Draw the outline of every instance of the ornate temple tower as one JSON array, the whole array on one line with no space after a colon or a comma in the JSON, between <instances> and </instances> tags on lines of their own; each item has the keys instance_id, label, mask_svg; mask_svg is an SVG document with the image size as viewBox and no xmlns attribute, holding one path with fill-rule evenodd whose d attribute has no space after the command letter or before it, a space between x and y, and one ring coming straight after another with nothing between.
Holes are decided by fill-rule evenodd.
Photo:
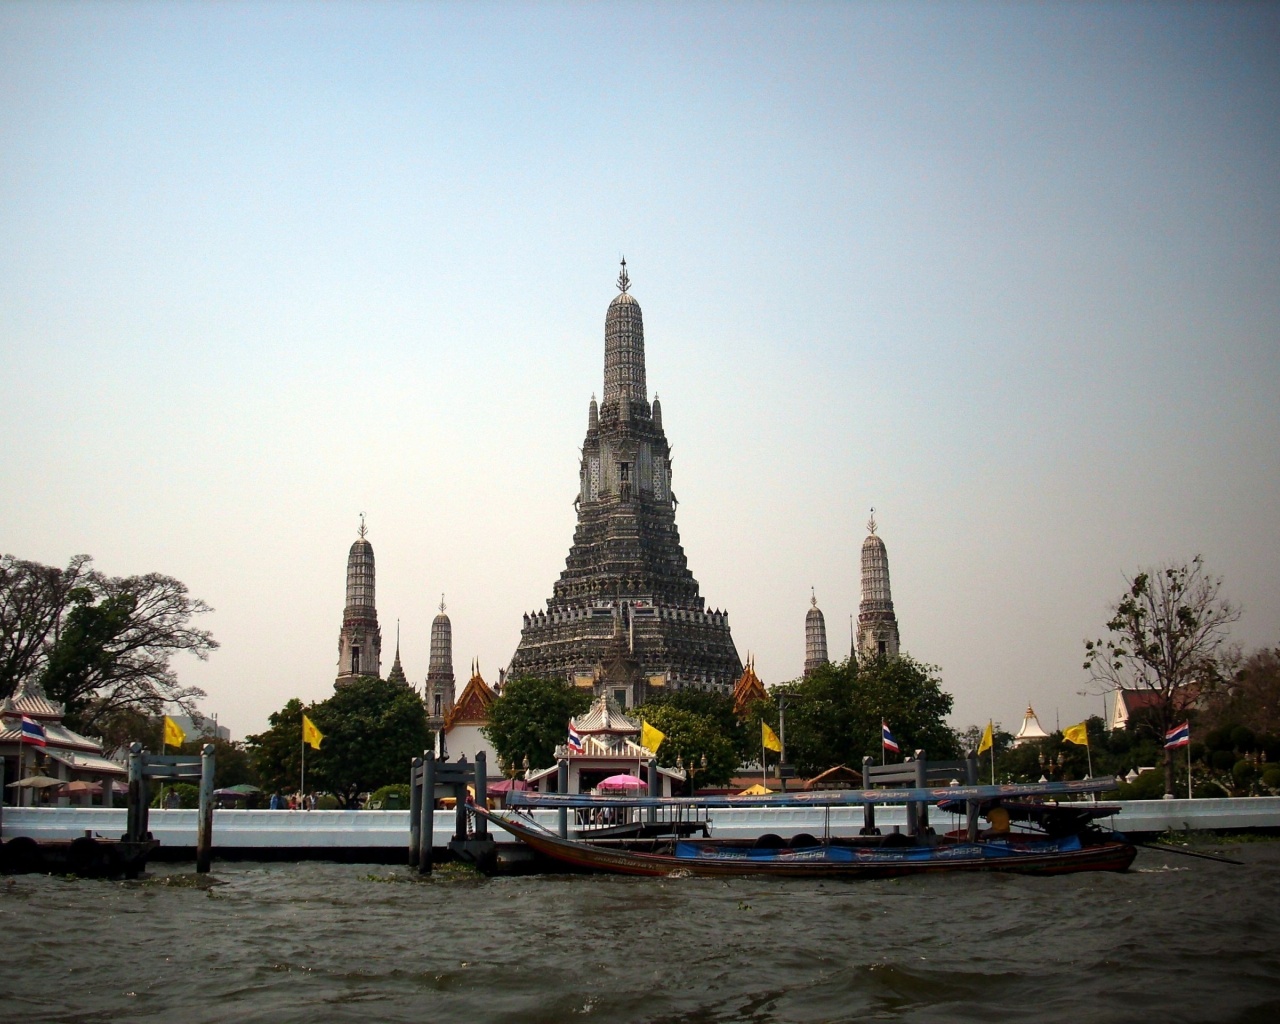
<instances>
[{"instance_id":1,"label":"ornate temple tower","mask_svg":"<svg viewBox=\"0 0 1280 1024\"><path fill-rule=\"evenodd\" d=\"M617 283L619 291L606 313L603 401L591 400L580 468L577 527L565 567L544 610L525 614L520 642L507 674L557 677L608 695L624 706L642 702L651 689L692 687L728 692L743 673L725 612L706 608L681 546L675 520L676 499L672 491L670 447L663 431L661 405L656 395L651 406L647 397L642 310L630 291L625 259Z\"/></svg>"},{"instance_id":2,"label":"ornate temple tower","mask_svg":"<svg viewBox=\"0 0 1280 1024\"><path fill-rule=\"evenodd\" d=\"M381 636L377 618L375 599L375 564L373 547L366 539L367 531L362 514L358 538L350 548L347 571L346 602L339 639L338 674L334 686L340 686L360 676L380 677L380 654Z\"/></svg>"},{"instance_id":3,"label":"ornate temple tower","mask_svg":"<svg viewBox=\"0 0 1280 1024\"><path fill-rule=\"evenodd\" d=\"M387 678L389 682L397 683L408 688L409 683L401 662L400 651L400 635L399 620L397 620L396 639L396 643L395 654L392 667Z\"/></svg>"},{"instance_id":4,"label":"ornate temple tower","mask_svg":"<svg viewBox=\"0 0 1280 1024\"><path fill-rule=\"evenodd\" d=\"M427 708L429 724L432 729L439 730L455 705L455 679L452 664L452 649L451 622L445 611L446 607L442 593L439 613L433 621L431 631L429 668L424 691L424 700Z\"/></svg>"},{"instance_id":5,"label":"ornate temple tower","mask_svg":"<svg viewBox=\"0 0 1280 1024\"><path fill-rule=\"evenodd\" d=\"M886 548L882 539L877 535L873 509L867 527L869 532L861 551L862 595L858 618L858 653L860 658L871 658L882 655L892 658L899 655L899 631L891 597L889 568Z\"/></svg>"},{"instance_id":6,"label":"ornate temple tower","mask_svg":"<svg viewBox=\"0 0 1280 1024\"><path fill-rule=\"evenodd\" d=\"M816 602L816 593L811 598L811 607L806 615L805 626L805 636L806 644L804 670L804 676L809 676L819 667L829 662L825 621L824 617Z\"/></svg>"}]
</instances>

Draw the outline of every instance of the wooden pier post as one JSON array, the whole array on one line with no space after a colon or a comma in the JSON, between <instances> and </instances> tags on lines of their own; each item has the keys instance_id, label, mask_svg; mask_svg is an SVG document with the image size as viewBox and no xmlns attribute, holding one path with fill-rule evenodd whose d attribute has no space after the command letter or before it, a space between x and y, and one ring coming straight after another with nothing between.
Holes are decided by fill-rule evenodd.
<instances>
[{"instance_id":1,"label":"wooden pier post","mask_svg":"<svg viewBox=\"0 0 1280 1024\"><path fill-rule=\"evenodd\" d=\"M203 746L201 756L201 773L199 793L199 811L197 837L197 873L209 873L211 865L212 829L213 827L215 747L209 742Z\"/></svg>"},{"instance_id":2,"label":"wooden pier post","mask_svg":"<svg viewBox=\"0 0 1280 1024\"><path fill-rule=\"evenodd\" d=\"M648 762L648 784L649 796L656 799L661 797L661 779L658 769L657 757L653 757ZM648 810L648 821L653 824L657 819L657 806L651 806Z\"/></svg>"},{"instance_id":3,"label":"wooden pier post","mask_svg":"<svg viewBox=\"0 0 1280 1024\"><path fill-rule=\"evenodd\" d=\"M132 842L142 842L145 838L148 824L147 787L142 768L142 757L143 751L141 743L135 742L130 745L128 768L128 792L126 840Z\"/></svg>"},{"instance_id":4,"label":"wooden pier post","mask_svg":"<svg viewBox=\"0 0 1280 1024\"><path fill-rule=\"evenodd\" d=\"M420 807L420 834L418 867L419 873L428 874L432 873L432 861L434 837L435 782L436 760L434 751L428 751L423 754L422 779L422 789Z\"/></svg>"},{"instance_id":5,"label":"wooden pier post","mask_svg":"<svg viewBox=\"0 0 1280 1024\"><path fill-rule=\"evenodd\" d=\"M475 754L475 805L483 809L487 809L487 754L482 749ZM481 815L475 815L475 839L483 840L488 838L487 827L487 820Z\"/></svg>"},{"instance_id":6,"label":"wooden pier post","mask_svg":"<svg viewBox=\"0 0 1280 1024\"><path fill-rule=\"evenodd\" d=\"M455 824L453 842L465 842L467 838L467 808L466 803L467 795L465 777L463 780L455 783L453 789L455 800ZM466 759L465 754L460 756L457 765L465 771Z\"/></svg>"},{"instance_id":7,"label":"wooden pier post","mask_svg":"<svg viewBox=\"0 0 1280 1024\"><path fill-rule=\"evenodd\" d=\"M408 864L415 867L419 860L419 844L421 833L421 821L422 775L423 758L419 756L411 759L410 784L410 834Z\"/></svg>"},{"instance_id":8,"label":"wooden pier post","mask_svg":"<svg viewBox=\"0 0 1280 1024\"><path fill-rule=\"evenodd\" d=\"M557 782L557 792L563 795L567 793L568 783L568 760L563 758L558 761ZM568 837L567 808L561 806L558 811L558 829L561 839Z\"/></svg>"},{"instance_id":9,"label":"wooden pier post","mask_svg":"<svg viewBox=\"0 0 1280 1024\"><path fill-rule=\"evenodd\" d=\"M878 835L875 822L875 805L867 802L864 806L864 825L861 831L862 835ZM862 762L862 785L864 789L870 789L871 767L874 760L869 756L864 756Z\"/></svg>"},{"instance_id":10,"label":"wooden pier post","mask_svg":"<svg viewBox=\"0 0 1280 1024\"><path fill-rule=\"evenodd\" d=\"M970 842L976 842L978 835L979 801L971 799L966 802L966 825L967 837ZM965 764L966 774L966 783L971 786L977 785L978 781L977 753L972 750L967 755Z\"/></svg>"},{"instance_id":11,"label":"wooden pier post","mask_svg":"<svg viewBox=\"0 0 1280 1024\"><path fill-rule=\"evenodd\" d=\"M927 775L927 762L924 750L915 750L915 787L920 789L926 788L928 784ZM918 801L916 806L915 823L918 835L923 836L927 835L929 826L928 817L928 801Z\"/></svg>"}]
</instances>

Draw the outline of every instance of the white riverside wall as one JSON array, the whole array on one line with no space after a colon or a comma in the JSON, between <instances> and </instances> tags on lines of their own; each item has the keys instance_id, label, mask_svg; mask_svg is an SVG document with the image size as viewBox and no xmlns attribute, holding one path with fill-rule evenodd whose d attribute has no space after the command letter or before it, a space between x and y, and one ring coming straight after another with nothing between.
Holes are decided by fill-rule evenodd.
<instances>
[{"instance_id":1,"label":"white riverside wall","mask_svg":"<svg viewBox=\"0 0 1280 1024\"><path fill-rule=\"evenodd\" d=\"M409 811L286 811L217 809L214 814L213 848L262 849L313 848L408 848ZM1214 829L1280 828L1280 796L1233 799L1120 801L1121 813L1102 823L1115 829L1144 833ZM832 807L828 816L821 807L746 807L709 810L713 837L749 839L771 832L786 836L805 831L821 837L829 826L832 835L855 836L864 821L862 807ZM125 808L4 808L0 819L0 835L5 841L20 836L49 840L69 840L89 833L102 838L120 838L126 829ZM149 815L149 829L164 847L195 848L197 811L153 809ZM901 804L876 807L876 824L883 831L905 826L905 809ZM453 835L454 811L436 811L433 846L445 847ZM939 832L963 827L963 816L945 814L931 807L930 822ZM544 827L556 828L557 810L538 810L534 816ZM507 832L493 828L497 842L515 842Z\"/></svg>"}]
</instances>

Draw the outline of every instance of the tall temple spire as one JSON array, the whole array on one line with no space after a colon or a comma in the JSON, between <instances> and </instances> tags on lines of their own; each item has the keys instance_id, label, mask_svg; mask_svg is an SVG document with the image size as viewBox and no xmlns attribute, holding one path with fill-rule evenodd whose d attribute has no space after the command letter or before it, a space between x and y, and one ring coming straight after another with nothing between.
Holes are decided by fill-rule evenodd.
<instances>
[{"instance_id":1,"label":"tall temple spire","mask_svg":"<svg viewBox=\"0 0 1280 1024\"><path fill-rule=\"evenodd\" d=\"M891 594L888 557L884 541L877 535L874 508L867 526L868 534L862 545L861 560L861 577L862 595L858 619L858 649L860 658L883 656L891 658L898 656L900 647L899 632Z\"/></svg>"},{"instance_id":2,"label":"tall temple spire","mask_svg":"<svg viewBox=\"0 0 1280 1024\"><path fill-rule=\"evenodd\" d=\"M601 416L617 415L621 398L629 399L631 414L635 413L637 407L643 407L644 414L648 415L647 391L645 365L643 320L640 306L628 291L630 281L624 261L618 281L619 293L610 304L606 315L605 338L604 391L601 406Z\"/></svg>"},{"instance_id":3,"label":"tall temple spire","mask_svg":"<svg viewBox=\"0 0 1280 1024\"><path fill-rule=\"evenodd\" d=\"M349 550L346 584L346 599L339 639L338 672L335 685L341 685L361 676L379 677L381 661L381 636L377 618L375 588L375 563L373 547L367 539L367 528L363 512L361 513L357 539Z\"/></svg>"},{"instance_id":4,"label":"tall temple spire","mask_svg":"<svg viewBox=\"0 0 1280 1024\"><path fill-rule=\"evenodd\" d=\"M825 622L823 614L817 605L816 596L811 587L811 609L806 613L805 628L806 647L805 651L804 674L807 678L821 666L829 663Z\"/></svg>"},{"instance_id":5,"label":"tall temple spire","mask_svg":"<svg viewBox=\"0 0 1280 1024\"><path fill-rule=\"evenodd\" d=\"M400 622L397 617L396 630L396 643L395 654L392 668L388 676L388 681L397 683L407 688L409 685L407 678L402 666L400 654Z\"/></svg>"},{"instance_id":6,"label":"tall temple spire","mask_svg":"<svg viewBox=\"0 0 1280 1024\"><path fill-rule=\"evenodd\" d=\"M676 501L671 489L671 449L663 430L659 402L649 405L645 372L643 320L640 305L629 291L631 281L624 261L605 318L604 400L591 406L580 462L577 526L565 567L544 609L525 614L521 638L507 674L566 679L628 706L664 689L695 688L728 692L744 671L731 637L726 612L707 609L681 546L675 521Z\"/></svg>"},{"instance_id":7,"label":"tall temple spire","mask_svg":"<svg viewBox=\"0 0 1280 1024\"><path fill-rule=\"evenodd\" d=\"M433 621L431 630L429 667L424 690L424 699L427 708L429 725L438 731L443 725L444 718L451 712L455 702L455 681L452 663L452 636L450 618L445 614L446 604L442 593L438 614Z\"/></svg>"}]
</instances>

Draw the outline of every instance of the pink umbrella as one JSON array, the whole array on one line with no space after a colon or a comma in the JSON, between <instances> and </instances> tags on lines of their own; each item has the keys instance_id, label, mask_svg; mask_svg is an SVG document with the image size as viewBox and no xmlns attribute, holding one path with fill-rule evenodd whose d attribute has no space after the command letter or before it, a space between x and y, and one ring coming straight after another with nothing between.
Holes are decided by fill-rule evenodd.
<instances>
[{"instance_id":1,"label":"pink umbrella","mask_svg":"<svg viewBox=\"0 0 1280 1024\"><path fill-rule=\"evenodd\" d=\"M619 774L607 778L599 784L599 789L618 789L622 790L633 789L643 789L646 784L638 777L628 774Z\"/></svg>"},{"instance_id":2,"label":"pink umbrella","mask_svg":"<svg viewBox=\"0 0 1280 1024\"><path fill-rule=\"evenodd\" d=\"M513 791L525 791L529 789L529 784L524 780L518 779L512 780L508 779L504 779L500 781L487 786L487 793L503 793Z\"/></svg>"}]
</instances>

